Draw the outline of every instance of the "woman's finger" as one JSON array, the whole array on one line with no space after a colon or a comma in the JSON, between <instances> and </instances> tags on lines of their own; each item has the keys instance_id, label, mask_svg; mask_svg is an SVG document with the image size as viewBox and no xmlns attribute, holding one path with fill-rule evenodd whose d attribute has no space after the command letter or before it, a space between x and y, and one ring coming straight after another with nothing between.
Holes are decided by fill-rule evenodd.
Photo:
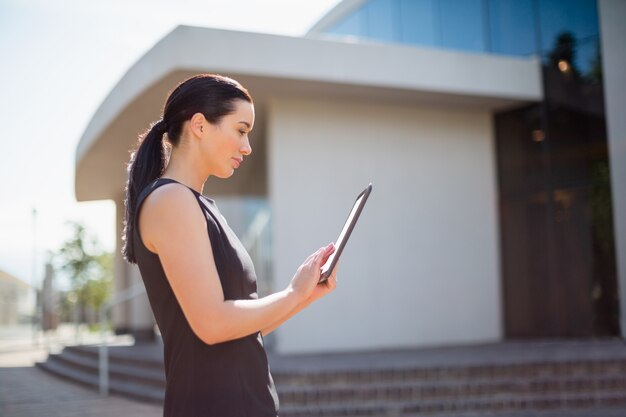
<instances>
[{"instance_id":1,"label":"woman's finger","mask_svg":"<svg viewBox=\"0 0 626 417\"><path fill-rule=\"evenodd\" d=\"M324 251L322 260L321 265L323 265L327 262L330 257L335 251L336 249L333 243L332 242L329 246L333 245L331 249L328 249L328 245L325 249L327 249Z\"/></svg>"},{"instance_id":2,"label":"woman's finger","mask_svg":"<svg viewBox=\"0 0 626 417\"><path fill-rule=\"evenodd\" d=\"M334 247L333 243L330 243L330 244L318 250L317 255L314 262L316 266L321 267L332 253L334 251Z\"/></svg>"}]
</instances>

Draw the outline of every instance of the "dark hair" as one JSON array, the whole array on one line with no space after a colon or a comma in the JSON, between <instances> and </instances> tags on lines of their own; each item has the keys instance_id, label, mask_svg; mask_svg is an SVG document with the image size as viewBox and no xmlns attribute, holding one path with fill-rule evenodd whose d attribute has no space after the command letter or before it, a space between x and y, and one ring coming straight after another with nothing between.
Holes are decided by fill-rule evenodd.
<instances>
[{"instance_id":1,"label":"dark hair","mask_svg":"<svg viewBox=\"0 0 626 417\"><path fill-rule=\"evenodd\" d=\"M122 252L125 259L131 263L136 263L134 247L134 234L137 198L143 189L149 184L161 176L168 162L169 154L166 143L162 138L167 132L167 139L175 148L179 144L182 131L183 123L197 113L203 114L207 121L213 124L219 123L222 118L235 110L235 100L243 100L252 103L252 99L248 91L235 80L223 76L212 74L199 74L180 83L169 95L164 106L162 118L151 125L149 129L139 136L137 148L131 155L128 167L128 177L126 187L124 229L122 238L124 242Z\"/></svg>"}]
</instances>

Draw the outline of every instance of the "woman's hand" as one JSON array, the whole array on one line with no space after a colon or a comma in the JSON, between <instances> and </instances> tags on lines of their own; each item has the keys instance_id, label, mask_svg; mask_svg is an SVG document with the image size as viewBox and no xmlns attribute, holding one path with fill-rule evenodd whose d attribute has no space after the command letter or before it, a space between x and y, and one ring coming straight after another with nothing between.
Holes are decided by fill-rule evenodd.
<instances>
[{"instance_id":1,"label":"woman's hand","mask_svg":"<svg viewBox=\"0 0 626 417\"><path fill-rule=\"evenodd\" d=\"M291 290L299 297L301 301L306 301L311 297L318 287L327 287L326 283L318 285L320 278L322 265L335 250L334 243L319 249L308 257L298 269L289 286ZM335 271L327 281L333 280L331 285L336 286Z\"/></svg>"},{"instance_id":2,"label":"woman's hand","mask_svg":"<svg viewBox=\"0 0 626 417\"><path fill-rule=\"evenodd\" d=\"M275 322L271 325L262 329L263 336L266 336L283 323L315 301L332 292L336 287L337 281L336 276L339 263L336 264L332 273L325 282L319 283L321 276L321 268L335 251L334 244L330 243L327 247L321 248L309 257L299 268L287 289L288 292L295 294L298 298L298 305L286 316Z\"/></svg>"},{"instance_id":3,"label":"woman's hand","mask_svg":"<svg viewBox=\"0 0 626 417\"><path fill-rule=\"evenodd\" d=\"M339 260L335 265L333 271L326 281L322 283L318 283L309 297L305 302L306 306L327 295L336 289L337 283L337 279L336 277L339 265ZM327 259L327 258L323 260L322 265L324 265Z\"/></svg>"},{"instance_id":4,"label":"woman's hand","mask_svg":"<svg viewBox=\"0 0 626 417\"><path fill-rule=\"evenodd\" d=\"M308 305L327 295L336 289L336 285L337 286L335 273L333 273L326 281L317 285L307 300L304 301L304 304ZM335 267L336 271L338 263Z\"/></svg>"}]
</instances>

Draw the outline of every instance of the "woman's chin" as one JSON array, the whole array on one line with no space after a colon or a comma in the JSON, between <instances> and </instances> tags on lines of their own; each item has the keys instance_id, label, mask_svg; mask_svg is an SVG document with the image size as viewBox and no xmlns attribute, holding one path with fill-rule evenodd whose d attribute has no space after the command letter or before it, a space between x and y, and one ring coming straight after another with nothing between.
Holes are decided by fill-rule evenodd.
<instances>
[{"instance_id":1,"label":"woman's chin","mask_svg":"<svg viewBox=\"0 0 626 417\"><path fill-rule=\"evenodd\" d=\"M226 171L215 174L215 176L221 179L225 179L229 178L234 174L235 170L233 169L229 170L231 171Z\"/></svg>"}]
</instances>

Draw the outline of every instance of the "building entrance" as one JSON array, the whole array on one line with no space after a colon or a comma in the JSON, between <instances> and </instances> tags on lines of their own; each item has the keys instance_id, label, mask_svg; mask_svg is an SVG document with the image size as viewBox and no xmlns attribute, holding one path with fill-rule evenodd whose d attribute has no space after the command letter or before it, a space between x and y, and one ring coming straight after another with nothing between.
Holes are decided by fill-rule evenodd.
<instances>
[{"instance_id":1,"label":"building entrance","mask_svg":"<svg viewBox=\"0 0 626 417\"><path fill-rule=\"evenodd\" d=\"M546 60L543 70L545 99L542 103L495 114L496 142L498 165L502 274L505 321L505 338L549 338L607 336L619 336L619 310L613 234L613 221L601 77L594 78L566 68L560 59Z\"/></svg>"}]
</instances>

